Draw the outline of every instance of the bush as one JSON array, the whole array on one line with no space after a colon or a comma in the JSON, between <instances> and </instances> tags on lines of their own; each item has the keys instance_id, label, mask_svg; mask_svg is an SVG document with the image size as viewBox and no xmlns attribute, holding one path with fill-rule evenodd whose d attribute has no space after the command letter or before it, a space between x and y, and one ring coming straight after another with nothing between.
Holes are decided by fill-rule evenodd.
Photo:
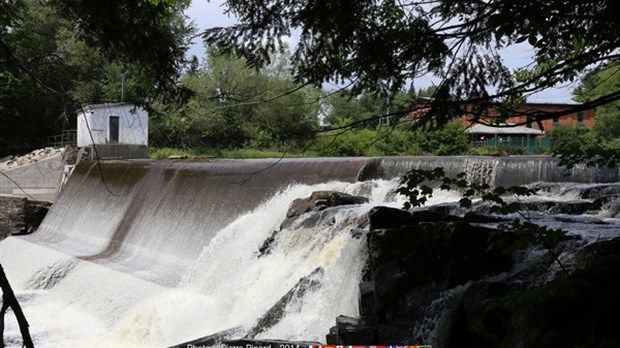
<instances>
[{"instance_id":1,"label":"bush","mask_svg":"<svg viewBox=\"0 0 620 348\"><path fill-rule=\"evenodd\" d=\"M588 130L584 128L576 128L566 125L560 125L549 132L548 135L551 141L551 149L554 154L584 154L587 152L588 148L595 144L596 141L592 133Z\"/></svg>"}]
</instances>

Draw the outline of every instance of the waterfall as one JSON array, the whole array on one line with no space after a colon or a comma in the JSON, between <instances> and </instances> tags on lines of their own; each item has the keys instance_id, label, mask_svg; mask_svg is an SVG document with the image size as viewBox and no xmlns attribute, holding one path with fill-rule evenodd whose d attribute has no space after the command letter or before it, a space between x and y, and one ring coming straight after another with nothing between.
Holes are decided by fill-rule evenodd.
<instances>
[{"instance_id":1,"label":"waterfall","mask_svg":"<svg viewBox=\"0 0 620 348\"><path fill-rule=\"evenodd\" d=\"M366 257L365 237L350 233L364 224L366 210L387 200L399 206L392 194L396 181L353 182L363 161L340 162L337 173L322 174L327 168L308 170L313 161L293 160L280 170L284 177L272 177L251 185L239 184L261 161L239 171L240 162L178 165L142 162L124 166L114 163L104 164L104 174L108 176L110 193L97 182L98 174L95 167L80 166L39 231L31 236L11 237L0 243L0 259L25 309L36 343L48 347L81 346L168 346L238 326L245 335L303 278L319 270L312 285L284 303L279 318L255 331L255 337L277 337L285 339L323 341L338 314L357 316L359 284ZM304 214L297 223L280 232L270 254L261 256L258 248L280 226L292 201L323 189L367 195L372 202L364 205L328 209L321 212ZM217 170L236 174L217 177ZM7 333L19 334L10 323ZM303 224L305 218L312 218L313 225Z\"/></svg>"},{"instance_id":2,"label":"waterfall","mask_svg":"<svg viewBox=\"0 0 620 348\"><path fill-rule=\"evenodd\" d=\"M447 175L453 177L462 172L466 173L468 180L481 183L485 182L492 186L513 186L524 185L536 182L577 182L581 183L614 182L619 182L619 173L617 169L611 168L604 168L588 167L583 164L578 165L569 170L558 166L559 160L548 156L507 156L501 157L479 156L427 156L423 157L384 157L380 165L383 169L383 177L388 178L396 177L413 168L429 170L438 167L443 167Z\"/></svg>"},{"instance_id":3,"label":"waterfall","mask_svg":"<svg viewBox=\"0 0 620 348\"><path fill-rule=\"evenodd\" d=\"M618 181L617 172L579 167L566 177L549 157L393 157L388 158L138 161L86 162L77 166L37 233L28 236L10 237L0 243L0 259L30 322L36 345L50 347L82 346L107 347L111 346L144 347L172 345L232 328L241 336L323 342L337 315L358 316L359 285L367 255L364 231L367 210L376 205L402 206L401 198L393 194L399 176L412 168L429 169L442 165L450 176L465 170L469 179L496 184L519 184L540 181ZM259 248L280 226L292 201L322 190L333 190L367 197L371 202L361 205L337 207L303 215L289 227L280 231L269 254L261 255ZM437 192L430 204L458 200L454 192ZM17 345L19 332L14 323L8 322L7 345Z\"/></svg>"}]
</instances>

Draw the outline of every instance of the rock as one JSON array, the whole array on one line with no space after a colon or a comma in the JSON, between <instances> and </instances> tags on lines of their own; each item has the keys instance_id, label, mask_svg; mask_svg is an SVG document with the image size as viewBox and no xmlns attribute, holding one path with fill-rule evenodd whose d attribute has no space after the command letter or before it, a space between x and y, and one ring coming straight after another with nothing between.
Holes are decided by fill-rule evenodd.
<instances>
[{"instance_id":1,"label":"rock","mask_svg":"<svg viewBox=\"0 0 620 348\"><path fill-rule=\"evenodd\" d=\"M311 210L309 206L309 203L307 198L305 199L299 198L292 201L286 214L287 219L288 218L295 217L300 215Z\"/></svg>"},{"instance_id":2,"label":"rock","mask_svg":"<svg viewBox=\"0 0 620 348\"><path fill-rule=\"evenodd\" d=\"M26 198L8 197L0 196L0 240L9 235L32 233L41 223L46 215L51 203L47 202L33 201Z\"/></svg>"},{"instance_id":3,"label":"rock","mask_svg":"<svg viewBox=\"0 0 620 348\"><path fill-rule=\"evenodd\" d=\"M270 254L274 243L276 238L279 231L273 231L270 237L267 238L259 248L259 253L260 253L259 257Z\"/></svg>"},{"instance_id":4,"label":"rock","mask_svg":"<svg viewBox=\"0 0 620 348\"><path fill-rule=\"evenodd\" d=\"M229 339L236 335L240 335L242 332L242 327L237 327L222 331L203 337L190 341L182 343L178 345L172 346L169 348L178 348L201 347L214 347L218 346L227 339Z\"/></svg>"},{"instance_id":5,"label":"rock","mask_svg":"<svg viewBox=\"0 0 620 348\"><path fill-rule=\"evenodd\" d=\"M312 291L316 289L320 286L320 280L324 274L323 268L317 266L308 276L301 278L295 286L290 290L261 317L258 321L248 332L244 337L244 339L252 339L261 333L272 327L281 321L285 313L287 308L292 301L302 298L307 291Z\"/></svg>"},{"instance_id":6,"label":"rock","mask_svg":"<svg viewBox=\"0 0 620 348\"><path fill-rule=\"evenodd\" d=\"M583 346L602 347L619 347L620 343L616 322L611 318L616 317L620 307L620 237L612 240L593 243L578 252L581 262L577 262L578 269L574 270L571 275L557 278L538 286L523 286L516 289L505 284L482 283L472 287L462 297L455 315L451 322L453 326L444 346L449 348L466 346L489 347L512 347L516 346L537 347L579 347Z\"/></svg>"},{"instance_id":7,"label":"rock","mask_svg":"<svg viewBox=\"0 0 620 348\"><path fill-rule=\"evenodd\" d=\"M524 202L522 203L525 209L536 211L547 212L554 214L582 214L592 210L599 210L603 204L603 200L596 200L592 202L588 201L544 201Z\"/></svg>"},{"instance_id":8,"label":"rock","mask_svg":"<svg viewBox=\"0 0 620 348\"><path fill-rule=\"evenodd\" d=\"M53 148L45 148L41 149L35 150L25 155L18 157L13 158L8 161L0 161L0 170L4 170L11 169L33 163L52 157L62 155L66 149L62 148L57 149Z\"/></svg>"},{"instance_id":9,"label":"rock","mask_svg":"<svg viewBox=\"0 0 620 348\"><path fill-rule=\"evenodd\" d=\"M289 341L274 339L236 339L232 337L241 335L243 331L243 327L236 327L231 329L222 331L211 335L170 347L171 348L181 348L218 347L261 347L266 348L295 347L318 346L322 343L307 341Z\"/></svg>"},{"instance_id":10,"label":"rock","mask_svg":"<svg viewBox=\"0 0 620 348\"><path fill-rule=\"evenodd\" d=\"M362 296L360 312L364 323L371 323L377 330L377 342L389 344L398 344L410 341L414 328L424 321L426 311L439 297L441 293L454 288L511 270L519 251L531 245L523 241L516 234L478 226L474 226L464 221L418 221L426 219L437 219L437 215L420 212L410 225L402 225L409 218L396 212L401 219L397 224L392 222L399 219L387 220L401 227L388 229L373 229L369 235L369 266L370 279L365 280L360 288Z\"/></svg>"},{"instance_id":11,"label":"rock","mask_svg":"<svg viewBox=\"0 0 620 348\"><path fill-rule=\"evenodd\" d=\"M380 206L371 208L368 214L369 215L370 227L371 231L373 230L380 229L397 228L405 225L413 223L412 215L408 212L403 210L389 207Z\"/></svg>"},{"instance_id":12,"label":"rock","mask_svg":"<svg viewBox=\"0 0 620 348\"><path fill-rule=\"evenodd\" d=\"M470 223L499 223L509 221L509 219L500 217L482 214L474 212L467 212L463 217L464 220Z\"/></svg>"},{"instance_id":13,"label":"rock","mask_svg":"<svg viewBox=\"0 0 620 348\"><path fill-rule=\"evenodd\" d=\"M369 200L365 197L352 195L340 192L332 191L316 191L311 194L311 197L295 199L290 205L286 215L286 219L281 223L281 229L289 227L295 219L305 213L313 211L322 211L330 207L334 207L338 206L367 203ZM317 221L311 221L310 224Z\"/></svg>"},{"instance_id":14,"label":"rock","mask_svg":"<svg viewBox=\"0 0 620 348\"><path fill-rule=\"evenodd\" d=\"M422 222L462 221L462 218L448 214L448 210L442 209L436 210L422 210L414 211L410 213L404 210L388 207L379 206L371 209L369 213L370 226L371 230L380 229L385 229L398 228L407 225L413 225Z\"/></svg>"},{"instance_id":15,"label":"rock","mask_svg":"<svg viewBox=\"0 0 620 348\"><path fill-rule=\"evenodd\" d=\"M296 199L291 205L287 213L287 217L294 217L310 211L320 211L330 207L345 205L368 203L368 199L360 196L355 196L341 192L331 191L314 191L309 198L301 199Z\"/></svg>"},{"instance_id":16,"label":"rock","mask_svg":"<svg viewBox=\"0 0 620 348\"><path fill-rule=\"evenodd\" d=\"M345 344L352 344L361 345L372 344L376 342L374 328L362 325L358 319L345 316L338 316L336 319L336 325L330 329L330 333L326 337L326 342L328 345Z\"/></svg>"},{"instance_id":17,"label":"rock","mask_svg":"<svg viewBox=\"0 0 620 348\"><path fill-rule=\"evenodd\" d=\"M423 222L431 222L454 221L463 221L463 219L457 216L451 215L445 210L426 210L414 211L411 213L412 221L416 223Z\"/></svg>"}]
</instances>

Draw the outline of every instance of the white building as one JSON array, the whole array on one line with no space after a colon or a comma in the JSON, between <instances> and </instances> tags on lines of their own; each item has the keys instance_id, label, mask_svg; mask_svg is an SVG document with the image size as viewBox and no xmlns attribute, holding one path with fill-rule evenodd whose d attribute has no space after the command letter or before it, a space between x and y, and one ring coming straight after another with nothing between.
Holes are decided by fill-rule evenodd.
<instances>
[{"instance_id":1,"label":"white building","mask_svg":"<svg viewBox=\"0 0 620 348\"><path fill-rule=\"evenodd\" d=\"M77 115L77 147L84 147L94 145L112 145L116 144L123 145L133 145L148 146L148 113L143 108L127 103L108 103L102 104L88 105L76 111Z\"/></svg>"}]
</instances>

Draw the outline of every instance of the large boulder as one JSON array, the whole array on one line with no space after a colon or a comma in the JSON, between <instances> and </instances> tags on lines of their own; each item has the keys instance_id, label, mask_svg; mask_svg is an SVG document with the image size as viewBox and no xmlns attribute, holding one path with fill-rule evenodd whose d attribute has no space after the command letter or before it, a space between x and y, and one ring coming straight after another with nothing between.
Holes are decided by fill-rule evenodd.
<instances>
[{"instance_id":1,"label":"large boulder","mask_svg":"<svg viewBox=\"0 0 620 348\"><path fill-rule=\"evenodd\" d=\"M371 342L375 340L375 331L372 327L363 325L359 319L343 316L338 316L336 319L336 325L330 329L330 333L326 337L326 343L329 345L336 345L345 344L345 342L356 342L360 343Z\"/></svg>"},{"instance_id":2,"label":"large boulder","mask_svg":"<svg viewBox=\"0 0 620 348\"><path fill-rule=\"evenodd\" d=\"M286 215L286 219L281 223L281 229L289 227L296 219L298 217L308 212L315 212L322 211L328 208L333 207L347 205L362 204L368 202L368 198L360 196L356 196L336 191L315 191L308 197L295 199L290 205ZM311 220L310 224L317 221Z\"/></svg>"},{"instance_id":3,"label":"large boulder","mask_svg":"<svg viewBox=\"0 0 620 348\"><path fill-rule=\"evenodd\" d=\"M369 215L371 229L368 238L369 257L367 270L360 288L361 302L359 323L351 331L364 333L371 331L376 335L366 342L344 340L344 331L336 326L332 331L332 341L344 344L375 344L436 343L440 340L425 342L413 332L422 331L424 326L430 326L428 315L451 312L437 307L452 308L452 302L459 300L459 293L469 288L476 289L469 292L465 307L469 313L481 313L479 304L486 300L520 288L490 279L510 274L514 276L514 283L531 282L534 277L544 278L546 269L552 261L548 257L544 267L533 266L525 270L516 269L515 264L526 258L527 250L537 245L538 235L536 231L506 231L474 225L459 217L449 215L444 211L430 211L422 210L409 213L395 208L377 207L372 210ZM459 327L450 321L437 332L453 332L452 326ZM567 238L561 235L548 243L554 245ZM468 220L482 221L484 216L468 216Z\"/></svg>"},{"instance_id":4,"label":"large boulder","mask_svg":"<svg viewBox=\"0 0 620 348\"><path fill-rule=\"evenodd\" d=\"M297 199L292 202L286 215L287 218L295 217L310 211L320 211L330 207L345 205L360 204L367 203L369 198L357 196L335 191L314 191L309 197Z\"/></svg>"},{"instance_id":5,"label":"large boulder","mask_svg":"<svg viewBox=\"0 0 620 348\"><path fill-rule=\"evenodd\" d=\"M590 244L575 254L573 268L566 274L539 285L534 284L482 283L472 286L463 294L446 326L451 327L441 346L450 348L467 346L486 347L579 347L583 346L600 347L620 347L620 338L614 318L620 310L620 238Z\"/></svg>"}]
</instances>

